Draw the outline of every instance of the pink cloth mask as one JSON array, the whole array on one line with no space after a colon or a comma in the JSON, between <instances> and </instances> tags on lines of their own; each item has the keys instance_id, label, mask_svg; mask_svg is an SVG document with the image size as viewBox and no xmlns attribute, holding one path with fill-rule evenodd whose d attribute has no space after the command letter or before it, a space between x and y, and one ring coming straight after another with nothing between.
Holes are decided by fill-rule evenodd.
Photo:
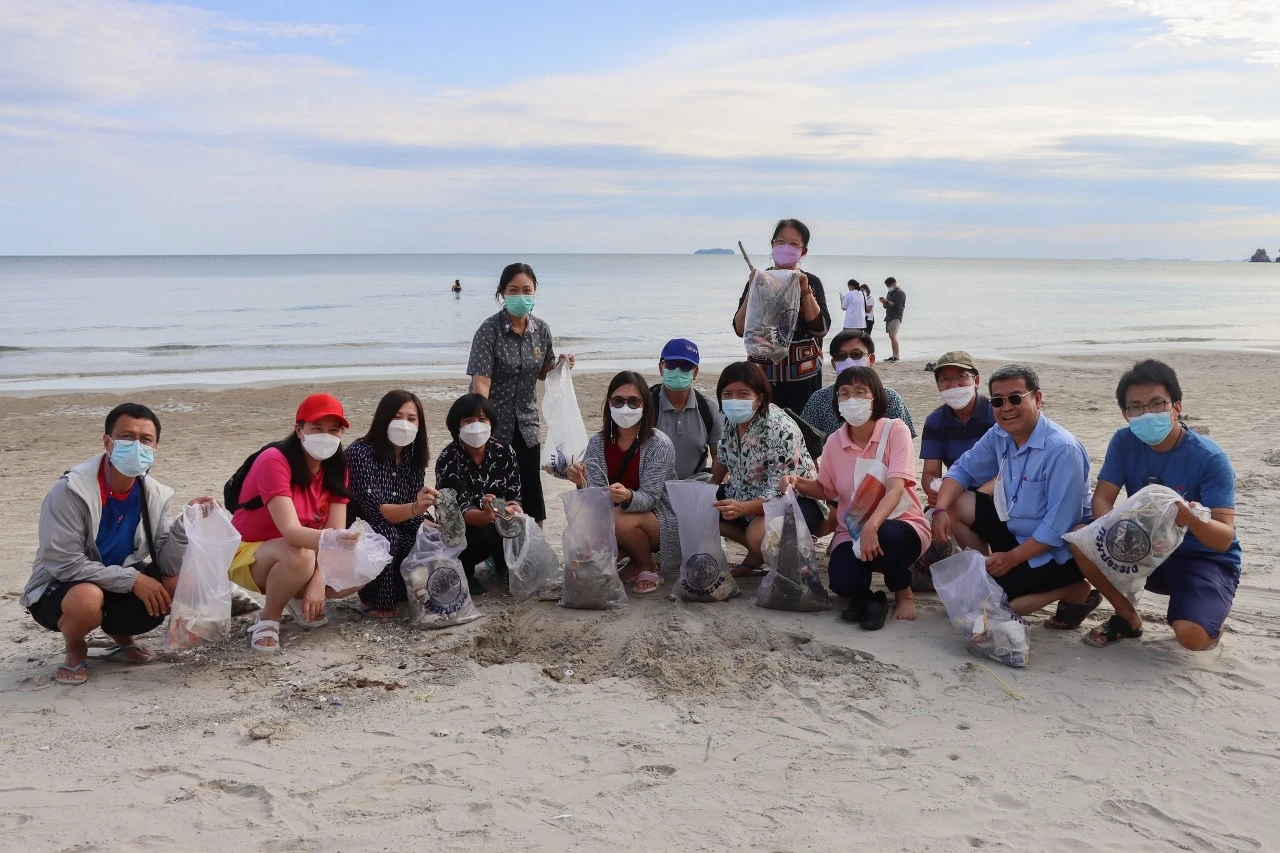
<instances>
[{"instance_id":1,"label":"pink cloth mask","mask_svg":"<svg viewBox=\"0 0 1280 853\"><path fill-rule=\"evenodd\" d=\"M789 267L793 266L799 262L803 254L803 250L792 245L783 243L772 247L772 258L775 264L780 267Z\"/></svg>"}]
</instances>

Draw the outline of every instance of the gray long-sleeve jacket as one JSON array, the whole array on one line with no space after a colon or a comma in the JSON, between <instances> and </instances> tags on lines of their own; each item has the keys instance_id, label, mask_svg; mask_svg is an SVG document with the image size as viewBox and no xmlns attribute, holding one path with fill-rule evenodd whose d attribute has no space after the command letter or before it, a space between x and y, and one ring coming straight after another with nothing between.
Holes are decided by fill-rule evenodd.
<instances>
[{"instance_id":1,"label":"gray long-sleeve jacket","mask_svg":"<svg viewBox=\"0 0 1280 853\"><path fill-rule=\"evenodd\" d=\"M677 479L675 472L675 451L670 439L660 431L654 430L649 441L641 447L639 454L640 484L625 512L654 512L658 519L660 531L660 569L665 573L679 571L681 556L677 520L670 504L666 490L666 481ZM591 436L584 458L589 487L606 487L607 466L602 435L597 433Z\"/></svg>"},{"instance_id":2,"label":"gray long-sleeve jacket","mask_svg":"<svg viewBox=\"0 0 1280 853\"><path fill-rule=\"evenodd\" d=\"M133 567L149 559L144 528L139 524L134 537L134 549L124 566L104 566L95 542L101 519L102 504L98 472L105 454L99 453L67 472L53 486L42 503L38 530L39 542L31 576L20 599L20 606L28 607L37 602L51 582L92 582L108 592L130 593L139 572ZM145 509L152 523L158 569L165 575L177 575L188 542L180 513L176 519L170 514L174 490L149 477L145 481L146 501Z\"/></svg>"}]
</instances>

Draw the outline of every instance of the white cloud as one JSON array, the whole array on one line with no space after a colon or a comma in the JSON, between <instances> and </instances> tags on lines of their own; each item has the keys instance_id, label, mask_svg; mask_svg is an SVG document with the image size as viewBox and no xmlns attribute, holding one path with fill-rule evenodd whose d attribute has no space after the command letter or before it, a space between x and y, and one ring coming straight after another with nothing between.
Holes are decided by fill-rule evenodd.
<instances>
[{"instance_id":1,"label":"white cloud","mask_svg":"<svg viewBox=\"0 0 1280 853\"><path fill-rule=\"evenodd\" d=\"M1116 0L1118 5L1162 20L1167 29L1156 40L1178 45L1197 45L1222 41L1243 41L1263 46L1245 55L1245 63L1280 64L1280 3L1275 0Z\"/></svg>"}]
</instances>

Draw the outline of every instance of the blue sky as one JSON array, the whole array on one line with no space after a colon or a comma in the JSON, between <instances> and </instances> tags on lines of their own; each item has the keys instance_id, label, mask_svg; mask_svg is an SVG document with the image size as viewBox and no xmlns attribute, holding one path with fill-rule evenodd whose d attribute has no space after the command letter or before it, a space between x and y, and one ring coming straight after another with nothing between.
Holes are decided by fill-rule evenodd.
<instances>
[{"instance_id":1,"label":"blue sky","mask_svg":"<svg viewBox=\"0 0 1280 853\"><path fill-rule=\"evenodd\" d=\"M974 256L1235 258L1280 247L1280 6L1273 0L1060 0L1056 2L834 3L817 2L473 3L346 3L312 0L176 4L109 0L0 0L0 254L291 252L595 251L686 252L703 246L763 245L774 219L795 215L811 224L814 253Z\"/></svg>"}]
</instances>

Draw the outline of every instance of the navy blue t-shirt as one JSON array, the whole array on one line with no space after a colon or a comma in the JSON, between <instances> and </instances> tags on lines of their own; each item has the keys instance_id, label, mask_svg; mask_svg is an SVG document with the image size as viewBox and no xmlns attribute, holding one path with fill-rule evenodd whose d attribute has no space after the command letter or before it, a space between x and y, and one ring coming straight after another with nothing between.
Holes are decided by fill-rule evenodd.
<instances>
[{"instance_id":1,"label":"navy blue t-shirt","mask_svg":"<svg viewBox=\"0 0 1280 853\"><path fill-rule=\"evenodd\" d=\"M1124 488L1126 494L1131 495L1152 482L1152 478L1176 492L1189 502L1196 502L1210 509L1235 507L1235 475L1227 454L1212 440L1189 430L1174 449L1166 453L1157 452L1140 440L1126 426L1118 430L1111 439L1098 479ZM1226 552L1217 552L1202 543L1189 531L1175 554L1229 562L1238 574L1241 566L1241 549L1237 537Z\"/></svg>"},{"instance_id":2,"label":"navy blue t-shirt","mask_svg":"<svg viewBox=\"0 0 1280 853\"><path fill-rule=\"evenodd\" d=\"M923 460L941 460L948 469L996 424L995 414L988 398L978 393L974 408L968 421L962 422L950 406L943 404L928 415L923 429L919 457Z\"/></svg>"},{"instance_id":3,"label":"navy blue t-shirt","mask_svg":"<svg viewBox=\"0 0 1280 853\"><path fill-rule=\"evenodd\" d=\"M100 474L100 483L103 500L102 516L95 540L103 565L123 566L134 550L134 541L137 529L141 521L140 489L136 478L127 496L121 498L110 492Z\"/></svg>"}]
</instances>

